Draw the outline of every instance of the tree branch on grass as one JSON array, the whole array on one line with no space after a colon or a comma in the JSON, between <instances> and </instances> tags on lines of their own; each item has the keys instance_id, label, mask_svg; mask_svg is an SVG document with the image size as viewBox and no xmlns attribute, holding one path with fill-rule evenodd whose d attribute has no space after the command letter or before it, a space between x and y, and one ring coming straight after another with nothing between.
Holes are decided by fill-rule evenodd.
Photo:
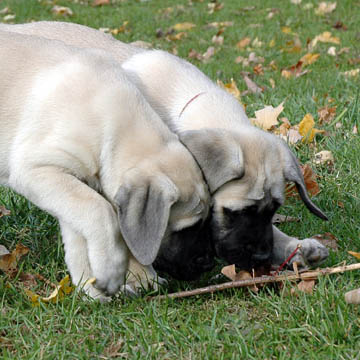
<instances>
[{"instance_id":1,"label":"tree branch on grass","mask_svg":"<svg viewBox=\"0 0 360 360\"><path fill-rule=\"evenodd\" d=\"M283 275L267 276L255 277L251 279L233 281L224 283L186 291L182 291L165 295L154 296L149 298L151 300L157 299L161 300L167 298L181 298L205 294L232 288L245 287L262 284L302 280L313 280L319 278L317 277L338 273L360 269L360 263L354 264L314 270L292 275Z\"/></svg>"}]
</instances>

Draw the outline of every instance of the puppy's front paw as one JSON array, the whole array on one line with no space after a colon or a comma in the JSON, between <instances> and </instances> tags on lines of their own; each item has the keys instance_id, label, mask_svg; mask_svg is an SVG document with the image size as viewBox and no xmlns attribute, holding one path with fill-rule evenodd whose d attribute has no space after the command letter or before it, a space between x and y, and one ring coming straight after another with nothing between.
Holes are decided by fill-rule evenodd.
<instances>
[{"instance_id":1,"label":"puppy's front paw","mask_svg":"<svg viewBox=\"0 0 360 360\"><path fill-rule=\"evenodd\" d=\"M299 240L298 243L301 247L294 257L291 259L290 264L297 262L300 268L314 267L318 266L326 260L329 255L329 250L317 240L312 238L308 238L303 240Z\"/></svg>"}]
</instances>

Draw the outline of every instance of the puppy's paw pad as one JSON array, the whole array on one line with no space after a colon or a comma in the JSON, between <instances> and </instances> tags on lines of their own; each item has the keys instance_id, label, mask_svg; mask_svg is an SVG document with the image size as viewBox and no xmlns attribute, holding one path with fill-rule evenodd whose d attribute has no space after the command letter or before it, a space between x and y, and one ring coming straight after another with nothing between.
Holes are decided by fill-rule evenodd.
<instances>
[{"instance_id":1,"label":"puppy's paw pad","mask_svg":"<svg viewBox=\"0 0 360 360\"><path fill-rule=\"evenodd\" d=\"M319 265L326 260L329 255L329 250L317 240L312 238L308 238L299 242L301 245L301 253L306 263L313 267Z\"/></svg>"}]
</instances>

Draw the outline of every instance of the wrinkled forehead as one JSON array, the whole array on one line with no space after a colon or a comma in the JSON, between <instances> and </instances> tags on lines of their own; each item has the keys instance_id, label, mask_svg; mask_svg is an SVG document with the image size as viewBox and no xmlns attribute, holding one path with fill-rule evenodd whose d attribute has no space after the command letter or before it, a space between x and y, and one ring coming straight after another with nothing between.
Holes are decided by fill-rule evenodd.
<instances>
[{"instance_id":1,"label":"wrinkled forehead","mask_svg":"<svg viewBox=\"0 0 360 360\"><path fill-rule=\"evenodd\" d=\"M282 204L284 201L284 187L285 183L283 177L281 176L277 178L271 177L268 178L252 176L247 178L245 175L242 179L231 181L220 188L213 196L212 201L215 208L220 207L227 207L231 209L241 209L256 204L263 208L274 201Z\"/></svg>"}]
</instances>

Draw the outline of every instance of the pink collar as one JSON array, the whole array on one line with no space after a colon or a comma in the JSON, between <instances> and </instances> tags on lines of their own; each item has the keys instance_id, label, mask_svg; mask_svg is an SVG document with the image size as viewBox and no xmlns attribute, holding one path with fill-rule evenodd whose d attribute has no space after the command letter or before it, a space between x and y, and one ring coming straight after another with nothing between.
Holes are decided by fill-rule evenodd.
<instances>
[{"instance_id":1,"label":"pink collar","mask_svg":"<svg viewBox=\"0 0 360 360\"><path fill-rule=\"evenodd\" d=\"M189 104L193 101L198 97L203 94L205 94L205 92L201 92L199 93L190 99L185 105L181 111L179 115L179 119L180 118L182 114Z\"/></svg>"}]
</instances>

